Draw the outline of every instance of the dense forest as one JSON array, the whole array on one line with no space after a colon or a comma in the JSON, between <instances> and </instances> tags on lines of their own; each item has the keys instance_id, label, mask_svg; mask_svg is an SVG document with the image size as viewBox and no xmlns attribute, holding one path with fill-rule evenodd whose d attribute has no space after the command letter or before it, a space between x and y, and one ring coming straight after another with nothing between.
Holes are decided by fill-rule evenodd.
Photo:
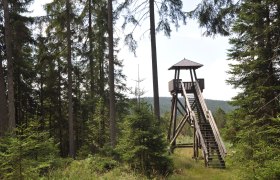
<instances>
[{"instance_id":1,"label":"dense forest","mask_svg":"<svg viewBox=\"0 0 280 180\"><path fill-rule=\"evenodd\" d=\"M280 2L276 0L201 0L194 10L184 13L182 7L187 5L188 1L176 0L123 0L119 1L107 0L54 0L44 5L45 16L31 16L29 12L30 7L35 0L2 0L0 6L0 179L66 179L83 178L81 174L91 174L83 179L94 179L110 172L116 173L109 178L123 177L127 179L166 178L182 171L177 169L179 160L183 168L187 167L182 160L168 155L166 138L167 126L170 115L160 115L160 100L158 92L156 33L162 31L169 37L172 28L184 24L190 19L196 19L203 30L205 36L229 36L231 47L228 51L228 58L230 65L229 78L226 82L241 90L230 102L235 108L229 112L221 107L214 112L217 124L230 149L227 159L229 169L237 169L235 178L246 179L280 179L280 78L279 74L280 50ZM137 50L137 42L133 37L134 29L139 27L144 21L148 21L150 26L152 73L154 96L152 106L142 101L136 90L135 99L127 99L126 78L122 71L123 63L118 57L118 44L125 43L133 53ZM114 35L117 28L126 31L123 43Z\"/></svg>"}]
</instances>

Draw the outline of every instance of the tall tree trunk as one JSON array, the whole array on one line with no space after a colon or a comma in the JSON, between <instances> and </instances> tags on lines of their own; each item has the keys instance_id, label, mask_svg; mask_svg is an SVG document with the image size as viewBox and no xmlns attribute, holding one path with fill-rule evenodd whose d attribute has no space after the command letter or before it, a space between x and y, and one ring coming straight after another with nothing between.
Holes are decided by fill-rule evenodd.
<instances>
[{"instance_id":1,"label":"tall tree trunk","mask_svg":"<svg viewBox=\"0 0 280 180\"><path fill-rule=\"evenodd\" d=\"M64 118L62 114L62 87L61 89L62 83L62 76L61 78L62 69L60 60L58 60L58 118L59 136L59 140L60 154L62 157L66 156L68 152L65 151L65 147L66 145L64 137L64 132L63 134L64 129L63 128Z\"/></svg>"},{"instance_id":2,"label":"tall tree trunk","mask_svg":"<svg viewBox=\"0 0 280 180\"><path fill-rule=\"evenodd\" d=\"M99 57L99 79L100 77L99 86L99 93L101 100L100 102L102 103L100 113L101 119L100 117L99 128L99 136L98 134L99 142L99 146L102 148L104 146L105 138L105 104L106 100L104 80L104 63L103 58L102 59L100 54ZM102 58L104 55L102 52Z\"/></svg>"},{"instance_id":3,"label":"tall tree trunk","mask_svg":"<svg viewBox=\"0 0 280 180\"><path fill-rule=\"evenodd\" d=\"M157 61L156 42L155 26L154 7L154 0L149 0L150 6L150 27L151 41L151 45L152 63L152 67L153 81L153 85L154 103L154 114L158 121L159 123L160 119L160 115L159 102L158 81L157 65Z\"/></svg>"},{"instance_id":4,"label":"tall tree trunk","mask_svg":"<svg viewBox=\"0 0 280 180\"><path fill-rule=\"evenodd\" d=\"M70 157L74 158L75 157L74 142L74 137L73 118L73 106L72 87L72 71L71 52L71 38L70 19L70 0L67 0L66 2L67 20L67 52L68 76L68 117L69 135L69 153Z\"/></svg>"},{"instance_id":5,"label":"tall tree trunk","mask_svg":"<svg viewBox=\"0 0 280 180\"><path fill-rule=\"evenodd\" d=\"M8 125L8 111L6 95L5 90L5 83L3 70L2 65L2 59L0 59L0 103L1 101L0 106L0 136L1 136L7 131Z\"/></svg>"},{"instance_id":6,"label":"tall tree trunk","mask_svg":"<svg viewBox=\"0 0 280 180\"><path fill-rule=\"evenodd\" d=\"M112 4L112 0L108 0L108 24L109 42L109 90L110 108L110 135L111 145L114 149L116 142L116 120L115 113L116 115L115 108L115 101L114 82L114 55L113 32L113 21Z\"/></svg>"},{"instance_id":7,"label":"tall tree trunk","mask_svg":"<svg viewBox=\"0 0 280 180\"><path fill-rule=\"evenodd\" d=\"M43 77L43 71L41 67L40 72L40 93L39 97L40 101L40 119L39 117L40 121L40 126L43 130L45 127L45 121L44 117L45 119L44 103L44 93L43 84L44 86Z\"/></svg>"},{"instance_id":8,"label":"tall tree trunk","mask_svg":"<svg viewBox=\"0 0 280 180\"><path fill-rule=\"evenodd\" d=\"M94 70L93 57L93 45L92 28L92 0L89 0L89 19L88 24L89 22L88 30L89 46L90 50L89 48L89 60L90 68L89 66L90 70L90 92L91 98L93 101L94 91L94 76L93 72L94 74L93 68ZM93 111L93 107L91 110Z\"/></svg>"},{"instance_id":9,"label":"tall tree trunk","mask_svg":"<svg viewBox=\"0 0 280 180\"><path fill-rule=\"evenodd\" d=\"M14 89L14 69L12 56L11 33L10 22L9 13L8 2L7 0L3 0L4 11L5 27L5 36L6 52L7 56L8 74L8 105L9 117L9 121L8 128L10 129L14 128L16 124L15 121L15 108Z\"/></svg>"}]
</instances>

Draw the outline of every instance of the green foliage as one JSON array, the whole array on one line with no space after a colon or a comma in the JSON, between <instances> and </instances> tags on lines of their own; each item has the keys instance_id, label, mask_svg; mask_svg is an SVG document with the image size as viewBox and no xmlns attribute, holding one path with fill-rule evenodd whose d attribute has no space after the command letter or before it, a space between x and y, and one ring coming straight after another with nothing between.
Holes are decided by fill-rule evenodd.
<instances>
[{"instance_id":1,"label":"green foliage","mask_svg":"<svg viewBox=\"0 0 280 180\"><path fill-rule=\"evenodd\" d=\"M172 158L174 162L174 173L167 179L174 180L186 180L184 179L197 180L203 179L212 180L236 180L240 179L239 175L238 168L234 167L230 164L227 163L227 168L225 169L205 168L204 162L201 160L195 160L192 158L193 154L193 150L190 148L180 148L176 149L175 150L173 155L172 153ZM231 151L231 149L227 148L228 151Z\"/></svg>"},{"instance_id":2,"label":"green foliage","mask_svg":"<svg viewBox=\"0 0 280 180\"><path fill-rule=\"evenodd\" d=\"M230 140L236 148L236 153L233 157L234 161L238 165L243 169L243 174L246 179L279 179L279 162L275 161L279 158L279 148L280 146L278 138L280 134L279 129L280 124L278 114L280 113L279 96L279 82L280 82L278 61L279 51L279 29L280 25L278 20L280 14L278 1L257 1L243 0L239 5L239 11L236 12L236 18L231 30L236 34L229 40L232 47L229 51L229 59L234 61L230 66L229 74L231 75L227 82L242 91L234 98L233 105L238 107L229 117L226 127L226 138Z\"/></svg>"},{"instance_id":3,"label":"green foliage","mask_svg":"<svg viewBox=\"0 0 280 180\"><path fill-rule=\"evenodd\" d=\"M135 3L135 2L130 0L126 0L118 4L116 11L116 17L123 16L123 20L122 29L129 29L124 40L126 45L130 48L128 49L136 54L137 45L137 41L133 38L134 31L137 26L141 26L146 19L148 19L150 11L149 7L149 0L143 0ZM186 25L186 14L183 10L183 0L161 0L159 1L152 1L158 9L158 14L157 25L155 30L158 32L164 32L164 35L170 37L172 29L173 24L177 30L180 26L180 22ZM133 26L127 26L131 24Z\"/></svg>"},{"instance_id":4,"label":"green foliage","mask_svg":"<svg viewBox=\"0 0 280 180\"><path fill-rule=\"evenodd\" d=\"M226 115L225 111L220 108L218 108L214 113L213 115L218 128L219 129L224 128L226 123Z\"/></svg>"},{"instance_id":5,"label":"green foliage","mask_svg":"<svg viewBox=\"0 0 280 180\"><path fill-rule=\"evenodd\" d=\"M118 166L118 162L115 160L109 157L93 156L90 157L90 158L92 170L97 173L104 173L109 171Z\"/></svg>"},{"instance_id":6,"label":"green foliage","mask_svg":"<svg viewBox=\"0 0 280 180\"><path fill-rule=\"evenodd\" d=\"M75 160L72 162L68 164L63 168L57 169L50 172L48 176L43 177L43 179L48 179L59 180L64 179L73 180L82 179L80 180L97 179L113 179L111 180L117 179L130 180L143 179L147 179L139 174L135 174L126 164L121 164L121 165L111 158L100 156L96 155L98 156L89 156L86 158L82 160Z\"/></svg>"},{"instance_id":7,"label":"green foliage","mask_svg":"<svg viewBox=\"0 0 280 180\"><path fill-rule=\"evenodd\" d=\"M280 143L278 139L280 132L279 130L280 126L280 118L273 118L271 119L266 119L267 125L259 126L258 122L260 119L251 120L251 124L249 129L244 128L237 131L235 135L236 136L235 143L236 152L232 158L235 164L239 166L243 171L243 177L247 179L279 179L280 171L279 167L280 163L276 160L279 159L280 149L279 151ZM238 122L241 123L241 121Z\"/></svg>"},{"instance_id":8,"label":"green foliage","mask_svg":"<svg viewBox=\"0 0 280 180\"><path fill-rule=\"evenodd\" d=\"M108 111L105 106L104 101L100 98L96 103L95 112L89 119L86 123L86 129L85 137L84 141L85 143L82 149L86 152L83 152L84 156L98 152L103 146L106 141L106 137L108 140L108 134L106 134L105 129L105 120L107 115L108 117ZM84 150L88 149L87 150L87 151Z\"/></svg>"},{"instance_id":9,"label":"green foliage","mask_svg":"<svg viewBox=\"0 0 280 180\"><path fill-rule=\"evenodd\" d=\"M130 164L132 168L150 177L157 175L157 174L164 175L168 174L172 169L172 165L171 161L167 156L167 145L163 138L163 134L158 124L149 110L149 106L143 103L138 107L134 107L132 113L125 118L124 123L122 129L122 135L117 146L116 150L120 155L122 160Z\"/></svg>"},{"instance_id":10,"label":"green foliage","mask_svg":"<svg viewBox=\"0 0 280 180\"><path fill-rule=\"evenodd\" d=\"M0 139L0 179L4 178L7 179L16 179L31 178L35 179L42 175L46 174L50 169L56 165L56 161L58 157L58 151L57 146L53 143L53 139L49 138L49 134L45 131L40 128L37 122L31 121L28 127L20 126L13 131L12 133L8 134Z\"/></svg>"},{"instance_id":11,"label":"green foliage","mask_svg":"<svg viewBox=\"0 0 280 180\"><path fill-rule=\"evenodd\" d=\"M203 35L209 36L219 34L226 36L230 35L231 26L234 21L235 17L235 14L238 10L238 5L239 1L227 0L202 0L193 11L189 12L188 15L191 18L198 19L201 28L207 28Z\"/></svg>"}]
</instances>

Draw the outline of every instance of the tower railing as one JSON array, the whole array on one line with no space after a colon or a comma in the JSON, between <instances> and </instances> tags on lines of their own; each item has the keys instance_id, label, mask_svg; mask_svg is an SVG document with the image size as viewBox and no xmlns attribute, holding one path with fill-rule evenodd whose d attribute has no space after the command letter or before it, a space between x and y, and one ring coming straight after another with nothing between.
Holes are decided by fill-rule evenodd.
<instances>
[{"instance_id":1,"label":"tower railing","mask_svg":"<svg viewBox=\"0 0 280 180\"><path fill-rule=\"evenodd\" d=\"M193 82L183 82L183 85L182 83L182 79L174 79L168 82L169 89L169 92L177 92L181 93L182 91L182 87L184 87L186 92L189 93L193 92ZM204 88L204 79L198 79L198 83L201 90L202 92Z\"/></svg>"},{"instance_id":2,"label":"tower railing","mask_svg":"<svg viewBox=\"0 0 280 180\"><path fill-rule=\"evenodd\" d=\"M208 120L214 135L216 142L217 142L220 153L223 158L226 156L227 152L224 144L222 140L218 129L216 125L215 121L211 112L207 107L204 99L199 86L197 80L194 84L195 89L200 103L204 114L207 120Z\"/></svg>"}]
</instances>

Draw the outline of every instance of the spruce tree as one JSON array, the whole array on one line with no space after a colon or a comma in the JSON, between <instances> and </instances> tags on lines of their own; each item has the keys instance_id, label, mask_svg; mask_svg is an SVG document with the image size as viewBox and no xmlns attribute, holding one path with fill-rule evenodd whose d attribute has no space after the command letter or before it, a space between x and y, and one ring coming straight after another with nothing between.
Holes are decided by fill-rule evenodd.
<instances>
[{"instance_id":1,"label":"spruce tree","mask_svg":"<svg viewBox=\"0 0 280 180\"><path fill-rule=\"evenodd\" d=\"M5 136L0 139L0 179L38 179L39 177L47 174L49 170L55 166L58 156L58 151L57 146L49 136L48 132L40 129L40 126L38 122L30 120L28 127L25 127L25 125L21 125Z\"/></svg>"},{"instance_id":2,"label":"spruce tree","mask_svg":"<svg viewBox=\"0 0 280 180\"><path fill-rule=\"evenodd\" d=\"M4 24L5 32L5 39L6 53L8 69L8 104L9 118L8 127L10 130L16 126L15 109L15 102L14 83L14 62L12 52L12 31L10 23L10 13L9 9L8 0L3 0L4 17L5 21L5 26Z\"/></svg>"},{"instance_id":3,"label":"spruce tree","mask_svg":"<svg viewBox=\"0 0 280 180\"><path fill-rule=\"evenodd\" d=\"M238 148L239 155L236 156L240 163L242 162L243 166L246 170L246 174L249 178L266 179L279 179L280 170L276 170L279 165L275 161L279 156L279 151L280 143L275 140L280 135L277 129L280 125L278 116L280 112L279 98L280 88L279 69L278 65L279 47L279 24L278 20L280 16L280 4L276 1L265 1L261 0L255 1L246 0L241 3L237 18L231 30L237 35L229 40L232 47L229 51L229 56L230 60L235 61L231 64L229 73L231 76L228 80L229 83L242 90L233 100L233 104L239 107L233 113L228 125L228 132L235 133L229 136ZM270 169L274 169L272 172Z\"/></svg>"},{"instance_id":4,"label":"spruce tree","mask_svg":"<svg viewBox=\"0 0 280 180\"><path fill-rule=\"evenodd\" d=\"M7 102L5 86L4 71L2 65L2 57L1 57L0 62L0 103L1 101L0 108L0 137L7 131L8 127L8 111ZM1 56L1 53L0 55Z\"/></svg>"},{"instance_id":5,"label":"spruce tree","mask_svg":"<svg viewBox=\"0 0 280 180\"><path fill-rule=\"evenodd\" d=\"M122 126L121 137L118 144L116 149L117 151L125 162L129 163L132 168L133 169L146 175L151 178L157 175L164 175L169 174L172 168L172 164L171 160L167 157L167 145L164 139L163 133L158 125L158 121L157 120L150 111L150 107L145 103L141 102L140 107L138 103L132 105L131 113L125 117L124 122Z\"/></svg>"}]
</instances>

